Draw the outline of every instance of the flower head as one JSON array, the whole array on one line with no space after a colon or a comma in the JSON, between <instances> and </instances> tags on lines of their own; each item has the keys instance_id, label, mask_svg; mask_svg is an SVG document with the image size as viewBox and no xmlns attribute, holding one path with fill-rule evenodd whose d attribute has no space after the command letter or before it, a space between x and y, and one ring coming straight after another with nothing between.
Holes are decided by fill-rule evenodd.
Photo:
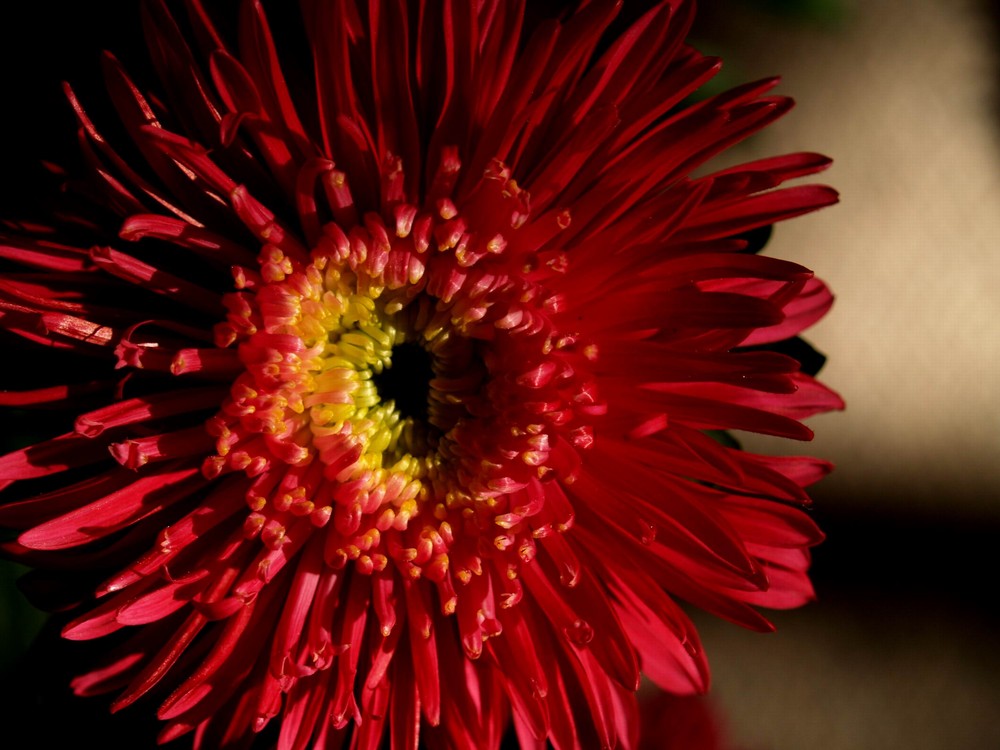
<instances>
[{"instance_id":1,"label":"flower head","mask_svg":"<svg viewBox=\"0 0 1000 750\"><path fill-rule=\"evenodd\" d=\"M302 1L309 61L290 85L295 50L279 52L259 2L243 2L233 47L199 0L176 17L162 0L144 5L145 32L163 94L147 96L110 54L104 58L106 84L136 156L107 141L68 87L90 167L88 196L113 222L75 215L71 227L6 235L0 254L9 264L0 289L0 324L29 347L43 344L91 364L95 379L2 394L2 404L77 409L71 431L0 458L0 480L15 497L0 509L0 522L22 533L5 551L42 568L70 564L105 576L63 631L70 640L126 633L106 661L73 683L81 695L118 690L114 710L155 694L165 741L193 730L199 748L244 743L270 722L280 722L280 747L377 746L388 732L394 747L413 747L419 733L432 746L496 747L510 719L527 745L548 738L556 747L633 745L639 670L674 694L705 690L709 672L695 632L675 597L754 629L771 628L755 607L792 607L809 600L808 548L822 537L802 507L806 487L829 469L818 459L754 456L713 439L712 431L739 429L808 440L801 418L840 406L839 399L768 344L791 338L824 314L832 297L805 267L747 252L748 232L836 201L828 187L778 185L826 167L823 156L796 153L694 177L692 170L788 111L791 100L767 94L776 81L762 81L689 105L685 100L720 67L684 44L694 3L660 1L617 39L606 39L619 5L592 1L558 19L527 22L524 2Z\"/></svg>"}]
</instances>

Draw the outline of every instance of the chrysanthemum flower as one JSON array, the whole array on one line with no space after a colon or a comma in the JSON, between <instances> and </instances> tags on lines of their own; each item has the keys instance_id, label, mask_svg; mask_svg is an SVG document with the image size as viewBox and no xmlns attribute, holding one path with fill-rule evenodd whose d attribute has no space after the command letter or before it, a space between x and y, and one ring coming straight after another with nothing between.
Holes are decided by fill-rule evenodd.
<instances>
[{"instance_id":1,"label":"chrysanthemum flower","mask_svg":"<svg viewBox=\"0 0 1000 750\"><path fill-rule=\"evenodd\" d=\"M771 458L740 451L710 434L730 428L808 440L801 418L840 406L839 398L767 345L789 339L823 315L832 297L805 267L747 252L749 232L836 201L829 187L778 185L825 168L826 158L800 153L692 176L709 158L782 116L792 106L767 79L688 105L687 100L720 66L684 44L695 7L686 0L661 1L615 39L607 38L618 4L593 0L555 20L526 21L525 1L302 0L310 62L295 69L300 49L278 50L258 2L243 3L234 45L199 0L144 5L145 36L161 85L147 94L110 54L103 59L107 87L128 138L112 143L68 87L90 173L83 185L94 210L62 215L60 227L23 227L2 240L1 325L26 347L46 345L64 357L53 383L1 395L4 405L73 409L70 431L0 458L0 480L11 500L0 509L0 523L20 532L5 552L37 567L102 574L62 632L70 640L117 635L105 661L73 683L80 695L117 691L113 711L154 696L165 741L193 731L197 748L240 746L271 722L280 723L279 748L376 747L388 735L393 747L496 747L510 721L524 746L634 746L639 672L674 694L705 690L709 673L697 635L676 599L761 631L772 627L755 607L790 608L811 599L807 552L822 536L800 507L828 464L811 458Z\"/></svg>"}]
</instances>

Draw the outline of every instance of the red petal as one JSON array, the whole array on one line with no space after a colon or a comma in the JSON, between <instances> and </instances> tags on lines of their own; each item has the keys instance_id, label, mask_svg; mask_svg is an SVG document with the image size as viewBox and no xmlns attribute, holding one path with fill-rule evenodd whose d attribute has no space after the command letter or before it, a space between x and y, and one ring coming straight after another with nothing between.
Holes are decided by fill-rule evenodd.
<instances>
[{"instance_id":1,"label":"red petal","mask_svg":"<svg viewBox=\"0 0 1000 750\"><path fill-rule=\"evenodd\" d=\"M186 468L165 471L138 479L133 483L102 498L23 533L18 541L28 548L42 550L63 549L87 543L113 533L190 496L195 490L207 482L197 469Z\"/></svg>"},{"instance_id":2,"label":"red petal","mask_svg":"<svg viewBox=\"0 0 1000 750\"><path fill-rule=\"evenodd\" d=\"M75 433L69 433L38 444L15 451L0 457L0 480L14 480L35 478L94 463L106 457L106 448Z\"/></svg>"}]
</instances>

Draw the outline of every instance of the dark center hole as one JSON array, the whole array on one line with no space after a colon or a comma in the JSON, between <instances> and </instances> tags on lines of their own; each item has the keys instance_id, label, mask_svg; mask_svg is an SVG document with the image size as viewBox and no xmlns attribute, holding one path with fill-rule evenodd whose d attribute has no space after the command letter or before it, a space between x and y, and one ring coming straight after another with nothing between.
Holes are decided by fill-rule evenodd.
<instances>
[{"instance_id":1,"label":"dark center hole","mask_svg":"<svg viewBox=\"0 0 1000 750\"><path fill-rule=\"evenodd\" d=\"M392 357L392 366L373 376L373 381L382 400L393 400L404 419L408 417L425 422L428 418L428 405L430 381L434 376L431 356L424 348L415 343L406 342L393 348Z\"/></svg>"}]
</instances>

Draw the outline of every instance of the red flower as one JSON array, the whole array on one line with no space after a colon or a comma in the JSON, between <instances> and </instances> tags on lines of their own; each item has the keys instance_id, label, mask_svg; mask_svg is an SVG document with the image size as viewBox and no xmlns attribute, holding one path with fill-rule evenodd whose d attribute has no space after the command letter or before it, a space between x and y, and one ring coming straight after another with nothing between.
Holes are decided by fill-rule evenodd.
<instances>
[{"instance_id":1,"label":"red flower","mask_svg":"<svg viewBox=\"0 0 1000 750\"><path fill-rule=\"evenodd\" d=\"M156 693L165 741L193 730L197 748L239 745L273 720L281 723L279 747L376 747L387 731L394 746L496 747L510 719L526 746L635 746L638 671L675 694L705 690L709 673L696 633L674 597L756 630L772 627L754 607L793 607L811 599L807 551L822 535L800 507L828 464L811 458L768 458L722 445L705 431L738 429L808 440L801 418L841 406L839 398L766 345L793 337L824 314L832 299L825 286L799 265L746 253L746 232L835 202L828 187L778 185L825 168L827 158L795 153L692 178L701 163L785 114L792 101L767 94L776 81L754 83L689 106L684 100L720 68L683 43L695 10L687 0L662 1L603 48L616 3L586 2L560 20L527 22L524 1L437 2L302 0L311 61L303 71L280 59L259 3L244 2L234 48L198 0L176 21L161 0L145 5L145 31L165 99L145 95L110 54L104 61L108 90L140 161L103 138L69 88L90 167L88 195L105 213L74 214L63 229L8 235L0 249L10 268L0 284L1 325L29 345L45 344L98 373L93 381L2 394L2 404L84 409L67 433L0 458L0 480L15 497L0 509L0 523L22 531L6 553L41 568L112 571L63 631L70 640L129 633L101 666L74 681L80 695L118 690L114 711Z\"/></svg>"}]
</instances>

